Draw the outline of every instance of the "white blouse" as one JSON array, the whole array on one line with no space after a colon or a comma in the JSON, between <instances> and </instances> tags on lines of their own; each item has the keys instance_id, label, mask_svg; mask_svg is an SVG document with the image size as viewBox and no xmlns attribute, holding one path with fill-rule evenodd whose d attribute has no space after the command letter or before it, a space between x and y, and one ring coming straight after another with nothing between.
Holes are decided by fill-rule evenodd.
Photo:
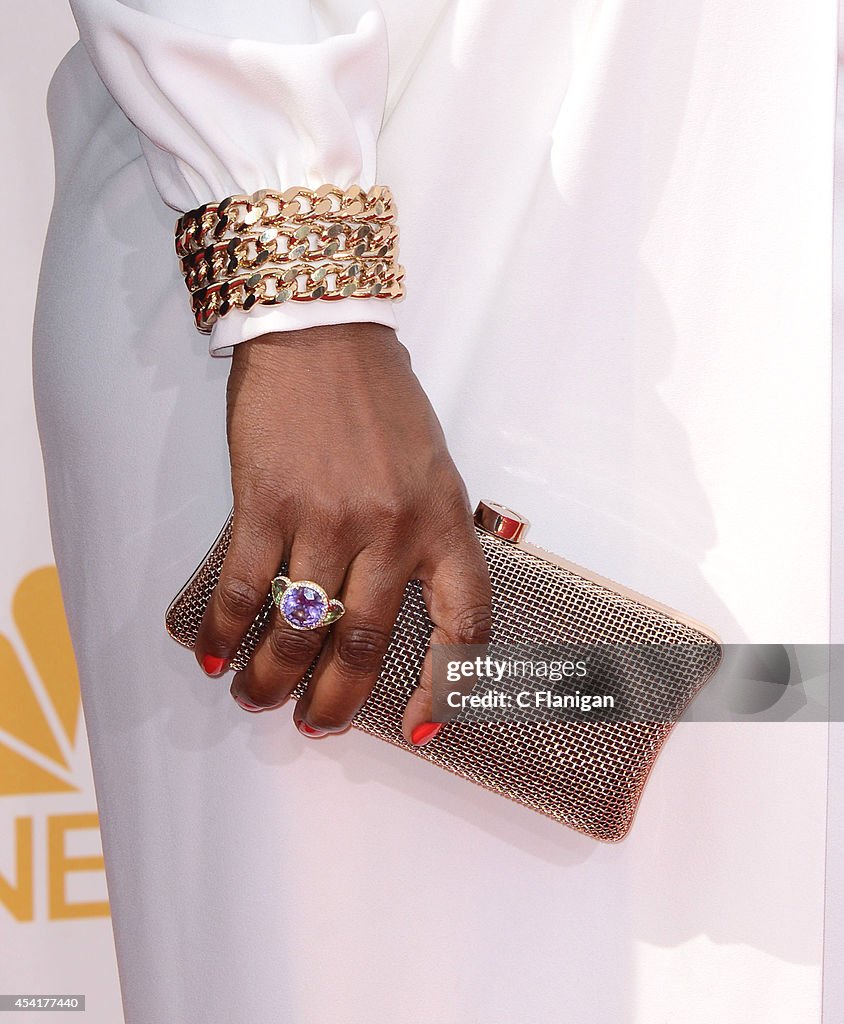
<instances>
[{"instance_id":1,"label":"white blouse","mask_svg":"<svg viewBox=\"0 0 844 1024\"><path fill-rule=\"evenodd\" d=\"M387 35L383 14L376 0L241 0L236 4L216 4L198 0L70 0L80 36L105 86L138 130L143 152L162 200L179 213L233 193L249 193L266 187L317 186L329 182L345 188L356 182L366 189L376 182L376 147L384 110L388 73ZM211 354L231 355L232 345L268 332L292 330L327 324L372 321L396 327L394 308L390 300L351 297L333 302L290 303L279 307L256 306L248 312L233 310L215 324L210 341Z\"/></svg>"}]
</instances>

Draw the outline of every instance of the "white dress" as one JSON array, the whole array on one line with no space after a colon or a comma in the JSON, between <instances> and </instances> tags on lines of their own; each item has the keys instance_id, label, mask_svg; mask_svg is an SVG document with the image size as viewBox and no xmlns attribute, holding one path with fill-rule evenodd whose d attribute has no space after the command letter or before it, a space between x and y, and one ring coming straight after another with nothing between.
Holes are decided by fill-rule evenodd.
<instances>
[{"instance_id":1,"label":"white dress","mask_svg":"<svg viewBox=\"0 0 844 1024\"><path fill-rule=\"evenodd\" d=\"M56 197L40 282L33 361L51 526L72 637L80 668L127 1024L782 1024L818 1019L822 910L825 751L822 728L688 724L677 728L647 788L631 837L618 846L601 846L357 732L315 743L298 735L288 709L259 716L246 715L163 631L163 610L212 541L231 503L223 408L228 359L212 358L195 330L171 245L176 211L234 192L321 183L390 185L397 201L407 298L395 306L376 299L232 313L215 328L210 349L218 356L266 331L332 321L393 322L442 421L451 451L473 497L492 497L526 513L538 543L707 622L727 641L825 642L828 513L828 243L835 6L674 2L72 0L84 45L73 47L55 75L48 98L56 154Z\"/></svg>"}]
</instances>

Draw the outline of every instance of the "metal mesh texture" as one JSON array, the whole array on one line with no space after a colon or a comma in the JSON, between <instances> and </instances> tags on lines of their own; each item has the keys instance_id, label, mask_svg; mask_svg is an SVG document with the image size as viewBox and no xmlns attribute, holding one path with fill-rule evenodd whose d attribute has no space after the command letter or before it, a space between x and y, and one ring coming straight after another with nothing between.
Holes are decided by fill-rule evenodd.
<instances>
[{"instance_id":1,"label":"metal mesh texture","mask_svg":"<svg viewBox=\"0 0 844 1024\"><path fill-rule=\"evenodd\" d=\"M378 682L352 723L356 728L402 748L412 754L594 838L613 843L628 833L649 772L675 721L720 663L721 647L710 636L660 611L483 531L477 531L489 567L493 599L492 643L528 645L593 644L668 644L683 654L674 658L669 676L647 673L632 681L638 705L650 708L652 721L574 721L448 722L430 743L417 749L404 741L400 726L403 710L418 678L432 628L417 581L409 582ZM207 556L166 612L166 629L181 645L193 647L204 610L218 578L231 535L231 515ZM269 596L230 664L236 669L243 668L256 647L273 607ZM297 697L306 686L310 671L295 692Z\"/></svg>"}]
</instances>

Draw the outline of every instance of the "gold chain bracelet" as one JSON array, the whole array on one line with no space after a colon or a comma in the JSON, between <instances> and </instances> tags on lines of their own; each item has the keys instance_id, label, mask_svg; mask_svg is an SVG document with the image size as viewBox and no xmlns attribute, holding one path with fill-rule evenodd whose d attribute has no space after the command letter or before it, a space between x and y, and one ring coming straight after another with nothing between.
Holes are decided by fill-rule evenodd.
<instances>
[{"instance_id":1,"label":"gold chain bracelet","mask_svg":"<svg viewBox=\"0 0 844 1024\"><path fill-rule=\"evenodd\" d=\"M208 334L218 318L224 316L232 309L248 310L257 304L278 305L288 301L299 302L321 300L334 301L349 297L373 297L383 299L400 299L404 293L402 267L380 261L361 260L353 263L331 261L319 264L306 261L293 262L285 266L266 267L250 275L242 275L198 289L192 293L191 300L197 328Z\"/></svg>"},{"instance_id":2,"label":"gold chain bracelet","mask_svg":"<svg viewBox=\"0 0 844 1024\"><path fill-rule=\"evenodd\" d=\"M404 268L398 264L398 233L394 200L388 187L377 185L366 191L356 184L345 190L328 183L316 189L294 187L282 192L267 188L248 195L233 195L182 214L175 225L175 248L188 289L197 328L209 334L215 322L231 310L293 302L358 298L400 299L404 294Z\"/></svg>"},{"instance_id":3,"label":"gold chain bracelet","mask_svg":"<svg viewBox=\"0 0 844 1024\"><path fill-rule=\"evenodd\" d=\"M302 259L319 259L350 260L371 258L392 261L398 256L398 228L392 223L375 224L355 221L332 222L320 221L309 224L288 224L262 229L256 234L242 234L207 246L182 258L179 263L189 291L246 271L257 269L268 263Z\"/></svg>"},{"instance_id":4,"label":"gold chain bracelet","mask_svg":"<svg viewBox=\"0 0 844 1024\"><path fill-rule=\"evenodd\" d=\"M176 223L176 250L180 258L221 239L224 232L243 233L256 225L271 226L284 222L303 223L315 220L395 221L395 203L387 186L375 186L365 193L357 184L344 190L327 183L315 190L293 187L283 192L267 189L248 195L232 195L217 203L206 204L181 216Z\"/></svg>"}]
</instances>

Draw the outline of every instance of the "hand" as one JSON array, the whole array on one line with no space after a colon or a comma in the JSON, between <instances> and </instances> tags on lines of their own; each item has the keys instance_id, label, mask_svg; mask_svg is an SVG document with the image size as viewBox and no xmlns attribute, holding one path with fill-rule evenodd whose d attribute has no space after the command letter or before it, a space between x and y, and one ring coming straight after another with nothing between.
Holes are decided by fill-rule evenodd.
<instances>
[{"instance_id":1,"label":"hand","mask_svg":"<svg viewBox=\"0 0 844 1024\"><path fill-rule=\"evenodd\" d=\"M319 658L312 680L293 711L296 724L307 736L344 731L375 684L408 580L419 579L434 628L432 643L486 643L490 626L490 589L486 564L472 525L472 512L464 485L451 459L437 418L412 369L408 353L390 328L369 322L263 335L235 347L228 383L228 431L235 516L230 548L198 633L196 656L209 674L220 675L261 607L282 561L288 559L290 579L313 579L348 610L333 626L307 631L292 629L276 610L246 670L235 675L230 692L247 711L274 708L286 701L317 654ZM431 720L431 654L403 717L405 739L421 744L436 735Z\"/></svg>"}]
</instances>

